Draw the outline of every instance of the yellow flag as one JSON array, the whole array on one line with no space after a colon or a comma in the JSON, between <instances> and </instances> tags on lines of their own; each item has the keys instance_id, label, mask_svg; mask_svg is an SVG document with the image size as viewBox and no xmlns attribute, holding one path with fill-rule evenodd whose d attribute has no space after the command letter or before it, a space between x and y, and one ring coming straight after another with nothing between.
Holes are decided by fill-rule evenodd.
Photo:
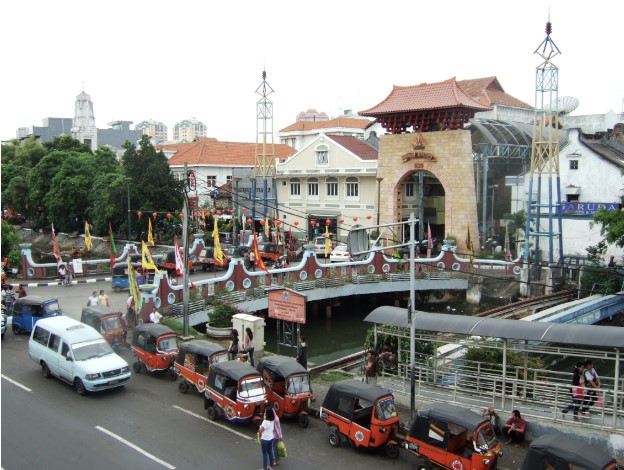
<instances>
[{"instance_id":1,"label":"yellow flag","mask_svg":"<svg viewBox=\"0 0 624 470\"><path fill-rule=\"evenodd\" d=\"M154 246L155 243L154 242L152 231L152 226L151 219L148 218L148 243L152 246Z\"/></svg>"},{"instance_id":2,"label":"yellow flag","mask_svg":"<svg viewBox=\"0 0 624 470\"><path fill-rule=\"evenodd\" d=\"M471 240L470 228L470 224L468 224L467 231L466 245L470 256L470 263L473 264L475 263L473 244Z\"/></svg>"},{"instance_id":3,"label":"yellow flag","mask_svg":"<svg viewBox=\"0 0 624 470\"><path fill-rule=\"evenodd\" d=\"M270 236L270 235L269 216L267 212L265 219L265 234L267 238L268 241Z\"/></svg>"},{"instance_id":4,"label":"yellow flag","mask_svg":"<svg viewBox=\"0 0 624 470\"><path fill-rule=\"evenodd\" d=\"M223 263L223 253L221 248L218 227L218 220L216 216L214 219L213 242L214 240L214 253L213 255L215 260L219 263Z\"/></svg>"},{"instance_id":5,"label":"yellow flag","mask_svg":"<svg viewBox=\"0 0 624 470\"><path fill-rule=\"evenodd\" d=\"M329 230L329 225L326 225L325 242L325 257L326 257L330 254L331 248L331 244Z\"/></svg>"},{"instance_id":6,"label":"yellow flag","mask_svg":"<svg viewBox=\"0 0 624 470\"><path fill-rule=\"evenodd\" d=\"M87 250L91 250L92 248L92 241L89 228L89 225L87 221L85 221L85 246Z\"/></svg>"},{"instance_id":7,"label":"yellow flag","mask_svg":"<svg viewBox=\"0 0 624 470\"><path fill-rule=\"evenodd\" d=\"M157 268L154 261L148 246L143 240L142 243L142 265L143 269L154 269L155 273L160 274L160 272Z\"/></svg>"}]
</instances>

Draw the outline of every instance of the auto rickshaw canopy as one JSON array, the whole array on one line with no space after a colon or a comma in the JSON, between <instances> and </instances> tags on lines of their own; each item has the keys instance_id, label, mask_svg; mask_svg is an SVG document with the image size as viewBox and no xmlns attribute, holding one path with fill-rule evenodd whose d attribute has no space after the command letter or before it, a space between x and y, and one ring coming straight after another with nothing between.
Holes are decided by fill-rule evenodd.
<instances>
[{"instance_id":1,"label":"auto rickshaw canopy","mask_svg":"<svg viewBox=\"0 0 624 470\"><path fill-rule=\"evenodd\" d=\"M227 352L223 347L218 344L204 340L193 340L181 343L179 346L179 352L177 362L179 363L183 363L186 354L196 354L205 356L209 358L218 353Z\"/></svg>"},{"instance_id":2,"label":"auto rickshaw canopy","mask_svg":"<svg viewBox=\"0 0 624 470\"><path fill-rule=\"evenodd\" d=\"M137 339L141 333L146 333L148 339L150 338L154 338L156 339L164 335L175 335L175 332L170 328L166 326L161 324L151 323L147 323L142 325L135 327L133 337L133 344L136 344Z\"/></svg>"},{"instance_id":3,"label":"auto rickshaw canopy","mask_svg":"<svg viewBox=\"0 0 624 470\"><path fill-rule=\"evenodd\" d=\"M592 445L560 434L546 434L532 441L521 468L521 470L531 470L545 468L549 464L553 466L556 470L569 470L569 464L581 467L587 470L604 470L614 468L616 461L606 453Z\"/></svg>"},{"instance_id":4,"label":"auto rickshaw canopy","mask_svg":"<svg viewBox=\"0 0 624 470\"><path fill-rule=\"evenodd\" d=\"M337 410L340 398L346 396L350 396L359 399L363 399L371 403L375 403L379 399L384 397L393 396L391 392L376 385L368 384L355 380L350 379L333 383L327 393L322 406L333 411Z\"/></svg>"},{"instance_id":5,"label":"auto rickshaw canopy","mask_svg":"<svg viewBox=\"0 0 624 470\"><path fill-rule=\"evenodd\" d=\"M419 409L410 429L410 436L412 435L412 431L418 418L433 419L449 423L455 424L472 431L476 429L484 423L489 423L488 419L468 409L459 406L448 404L438 404Z\"/></svg>"},{"instance_id":6,"label":"auto rickshaw canopy","mask_svg":"<svg viewBox=\"0 0 624 470\"><path fill-rule=\"evenodd\" d=\"M250 365L239 361L227 361L223 362L212 364L210 368L210 377L212 378L216 374L222 374L238 382L239 381L250 376L259 377L258 371Z\"/></svg>"},{"instance_id":7,"label":"auto rickshaw canopy","mask_svg":"<svg viewBox=\"0 0 624 470\"><path fill-rule=\"evenodd\" d=\"M257 368L261 373L263 369L267 369L285 378L292 376L290 375L308 374L308 370L293 359L286 356L277 355L273 356L267 356L263 357L258 361Z\"/></svg>"},{"instance_id":8,"label":"auto rickshaw canopy","mask_svg":"<svg viewBox=\"0 0 624 470\"><path fill-rule=\"evenodd\" d=\"M28 296L15 299L14 305L14 309L13 314L17 316L22 316L22 306L33 307L41 307L46 306L45 311L49 313L59 312L63 313L56 298L47 298L36 296Z\"/></svg>"},{"instance_id":9,"label":"auto rickshaw canopy","mask_svg":"<svg viewBox=\"0 0 624 470\"><path fill-rule=\"evenodd\" d=\"M111 315L122 315L122 313L118 311L114 311L110 306L97 305L95 306L89 306L83 307L81 321L84 323L89 323L96 319L100 319L103 317Z\"/></svg>"}]
</instances>

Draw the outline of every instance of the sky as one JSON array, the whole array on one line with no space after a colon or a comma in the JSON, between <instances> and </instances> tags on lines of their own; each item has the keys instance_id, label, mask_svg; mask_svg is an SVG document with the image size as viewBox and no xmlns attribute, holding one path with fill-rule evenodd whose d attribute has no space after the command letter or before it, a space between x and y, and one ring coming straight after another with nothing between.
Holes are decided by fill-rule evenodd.
<instances>
[{"instance_id":1,"label":"sky","mask_svg":"<svg viewBox=\"0 0 624 470\"><path fill-rule=\"evenodd\" d=\"M115 0L90 2L62 0L54 2L36 0L29 2L4 2L1 11L5 20L0 31L3 54L2 112L0 116L0 139L14 139L17 127L41 126L44 117L73 117L76 96L83 90L92 97L97 128L105 128L114 120L142 121L151 118L168 125L170 139L174 123L193 117L207 125L207 135L221 141L256 142L256 91L262 81L262 71L266 69L274 110L273 127L274 133L294 123L299 112L312 108L334 117L349 109L355 112L373 107L387 97L394 85L406 86L455 78L459 80L495 76L507 93L530 104L534 104L535 70L541 61L534 52L545 38L545 25L550 15L553 28L551 37L562 53L553 62L559 69L559 96L574 96L581 102L574 114L595 114L624 109L624 64L621 51L624 1L595 0L590 3L573 0L507 2L486 0L433 2L398 0L387 2L355 0L296 2L278 0L223 2L201 0L136 2Z\"/></svg>"}]
</instances>

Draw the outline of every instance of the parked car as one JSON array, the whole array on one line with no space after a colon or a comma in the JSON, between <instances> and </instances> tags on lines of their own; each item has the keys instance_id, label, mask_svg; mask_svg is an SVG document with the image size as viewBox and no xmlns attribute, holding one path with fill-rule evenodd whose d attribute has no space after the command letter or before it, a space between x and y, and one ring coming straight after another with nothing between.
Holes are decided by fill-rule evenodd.
<instances>
[{"instance_id":1,"label":"parked car","mask_svg":"<svg viewBox=\"0 0 624 470\"><path fill-rule=\"evenodd\" d=\"M4 313L2 313L1 316L1 334L2 340L4 337L6 332L8 319L7 321L7 315Z\"/></svg>"},{"instance_id":2,"label":"parked car","mask_svg":"<svg viewBox=\"0 0 624 470\"><path fill-rule=\"evenodd\" d=\"M157 264L159 269L163 269L168 272L169 276L173 276L175 274L176 270L175 250L173 249L168 251L166 255L158 260ZM188 262L188 269L190 273L194 272L193 261L189 259Z\"/></svg>"},{"instance_id":3,"label":"parked car","mask_svg":"<svg viewBox=\"0 0 624 470\"><path fill-rule=\"evenodd\" d=\"M179 350L176 333L165 325L152 323L147 323L137 326L134 330L131 346L132 354L138 359L133 365L133 370L138 374L143 368L150 372L164 371L168 373L171 380L177 379L173 365Z\"/></svg>"},{"instance_id":4,"label":"parked car","mask_svg":"<svg viewBox=\"0 0 624 470\"><path fill-rule=\"evenodd\" d=\"M205 340L192 340L179 344L179 351L174 363L175 373L183 379L179 384L179 391L185 395L189 390L193 385L199 393L204 393L207 381L208 372L211 364L216 363L223 362L228 360L228 351L219 345Z\"/></svg>"},{"instance_id":5,"label":"parked car","mask_svg":"<svg viewBox=\"0 0 624 470\"><path fill-rule=\"evenodd\" d=\"M352 259L348 250L347 245L337 245L331 252L329 258L331 262L344 262L349 261Z\"/></svg>"},{"instance_id":6,"label":"parked car","mask_svg":"<svg viewBox=\"0 0 624 470\"><path fill-rule=\"evenodd\" d=\"M582 468L588 470L618 470L617 461L607 453L589 444L561 434L546 434L533 440L530 445L520 470L530 470L551 468L556 469Z\"/></svg>"}]
</instances>

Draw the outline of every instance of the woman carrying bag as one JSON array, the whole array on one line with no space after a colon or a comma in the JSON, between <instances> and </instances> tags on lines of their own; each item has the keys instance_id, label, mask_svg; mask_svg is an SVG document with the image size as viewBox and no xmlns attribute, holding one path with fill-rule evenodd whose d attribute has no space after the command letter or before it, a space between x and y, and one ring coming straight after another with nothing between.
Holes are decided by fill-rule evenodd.
<instances>
[{"instance_id":1,"label":"woman carrying bag","mask_svg":"<svg viewBox=\"0 0 624 470\"><path fill-rule=\"evenodd\" d=\"M274 428L273 451L274 459L273 466L279 465L280 457L287 457L285 445L283 441L283 436L281 428L281 424L277 412L274 415Z\"/></svg>"}]
</instances>

